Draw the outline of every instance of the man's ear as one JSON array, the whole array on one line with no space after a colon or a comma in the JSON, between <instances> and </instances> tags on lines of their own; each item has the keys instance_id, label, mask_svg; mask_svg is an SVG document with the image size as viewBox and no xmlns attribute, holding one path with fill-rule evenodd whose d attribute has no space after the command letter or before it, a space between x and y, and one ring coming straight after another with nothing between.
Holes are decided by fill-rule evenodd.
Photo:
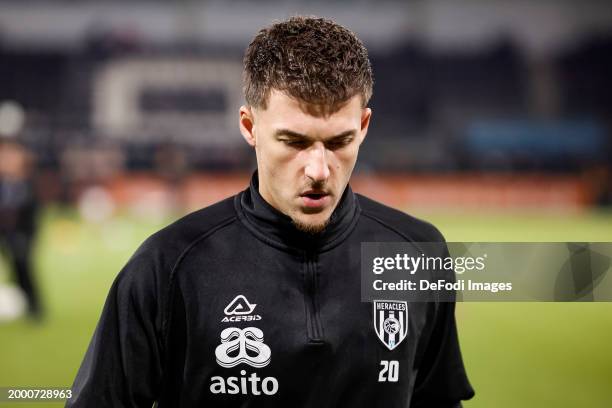
<instances>
[{"instance_id":1,"label":"man's ear","mask_svg":"<svg viewBox=\"0 0 612 408\"><path fill-rule=\"evenodd\" d=\"M239 123L240 131L243 137L248 144L255 148L256 145L256 138L254 132L254 128L255 126L253 112L251 108L245 105L240 107L239 114Z\"/></svg>"},{"instance_id":2,"label":"man's ear","mask_svg":"<svg viewBox=\"0 0 612 408\"><path fill-rule=\"evenodd\" d=\"M372 110L369 108L366 108L362 109L361 121L360 138L361 136L360 145L363 140L364 140L369 128L370 121L372 114Z\"/></svg>"}]
</instances>

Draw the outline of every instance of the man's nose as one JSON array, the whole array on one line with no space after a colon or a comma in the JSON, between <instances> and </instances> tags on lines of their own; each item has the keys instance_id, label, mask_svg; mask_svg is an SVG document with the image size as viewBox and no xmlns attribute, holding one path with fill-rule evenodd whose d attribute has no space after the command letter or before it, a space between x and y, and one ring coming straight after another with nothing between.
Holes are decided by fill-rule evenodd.
<instances>
[{"instance_id":1,"label":"man's nose","mask_svg":"<svg viewBox=\"0 0 612 408\"><path fill-rule=\"evenodd\" d=\"M309 178L316 182L319 182L327 180L330 174L326 154L325 145L317 143L308 150L308 161L305 168L305 175Z\"/></svg>"}]
</instances>

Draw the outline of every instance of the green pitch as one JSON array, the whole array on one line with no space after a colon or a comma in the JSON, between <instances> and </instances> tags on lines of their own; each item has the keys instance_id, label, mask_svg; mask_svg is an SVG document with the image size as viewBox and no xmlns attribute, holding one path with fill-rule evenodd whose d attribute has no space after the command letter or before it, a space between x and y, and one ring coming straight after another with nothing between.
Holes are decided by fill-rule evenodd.
<instances>
[{"instance_id":1,"label":"green pitch","mask_svg":"<svg viewBox=\"0 0 612 408\"><path fill-rule=\"evenodd\" d=\"M612 407L612 351L612 303L579 304L541 303L467 303L457 305L457 315L465 363L477 394L473 401L465 404L466 408L489 407ZM24 321L0 323L0 387L68 387L72 382L98 318L108 289L115 275L144 238L162 226L164 222L148 222L127 216L118 217L103 225L87 224L71 212L48 209L42 220L42 228L36 253L36 267L48 311L44 323L37 325ZM431 221L441 229L449 241L612 241L612 213L595 213L579 215L484 214L417 214ZM0 262L0 282L7 280L6 265ZM22 407L33 405L0 403L0 407ZM35 403L36 407L56 407L62 404Z\"/></svg>"}]
</instances>

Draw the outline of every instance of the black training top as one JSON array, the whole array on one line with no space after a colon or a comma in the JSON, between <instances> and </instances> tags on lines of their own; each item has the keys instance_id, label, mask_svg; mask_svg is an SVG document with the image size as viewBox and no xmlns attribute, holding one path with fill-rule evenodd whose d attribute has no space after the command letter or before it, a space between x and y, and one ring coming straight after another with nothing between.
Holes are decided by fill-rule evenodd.
<instances>
[{"instance_id":1,"label":"black training top","mask_svg":"<svg viewBox=\"0 0 612 408\"><path fill-rule=\"evenodd\" d=\"M357 407L414 408L456 407L474 395L465 372L458 343L453 303L420 303L386 302L382 307L392 323L387 328L392 335L407 322L405 336L380 339L375 328L372 303L360 302L360 242L438 242L444 240L436 227L346 189L325 230L315 236L296 230L289 218L269 205L259 194L256 174L249 188L235 196L188 215L147 239L119 274L111 288L99 322L73 386L73 396L66 407L150 407L156 400L159 407Z\"/></svg>"}]
</instances>

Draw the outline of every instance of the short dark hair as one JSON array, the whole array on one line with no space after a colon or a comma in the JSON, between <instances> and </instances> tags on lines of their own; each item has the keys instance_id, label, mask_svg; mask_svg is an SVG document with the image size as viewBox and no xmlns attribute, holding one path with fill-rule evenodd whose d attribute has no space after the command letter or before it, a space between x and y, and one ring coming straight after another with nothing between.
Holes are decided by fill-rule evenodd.
<instances>
[{"instance_id":1,"label":"short dark hair","mask_svg":"<svg viewBox=\"0 0 612 408\"><path fill-rule=\"evenodd\" d=\"M244 93L247 104L257 108L266 108L271 89L282 91L308 105L333 112L354 96L360 93L362 100L362 107L366 106L372 94L373 80L372 70L367 51L363 44L353 32L333 21L321 18L296 16L285 21L276 23L259 31L246 50L244 58Z\"/></svg>"}]
</instances>

